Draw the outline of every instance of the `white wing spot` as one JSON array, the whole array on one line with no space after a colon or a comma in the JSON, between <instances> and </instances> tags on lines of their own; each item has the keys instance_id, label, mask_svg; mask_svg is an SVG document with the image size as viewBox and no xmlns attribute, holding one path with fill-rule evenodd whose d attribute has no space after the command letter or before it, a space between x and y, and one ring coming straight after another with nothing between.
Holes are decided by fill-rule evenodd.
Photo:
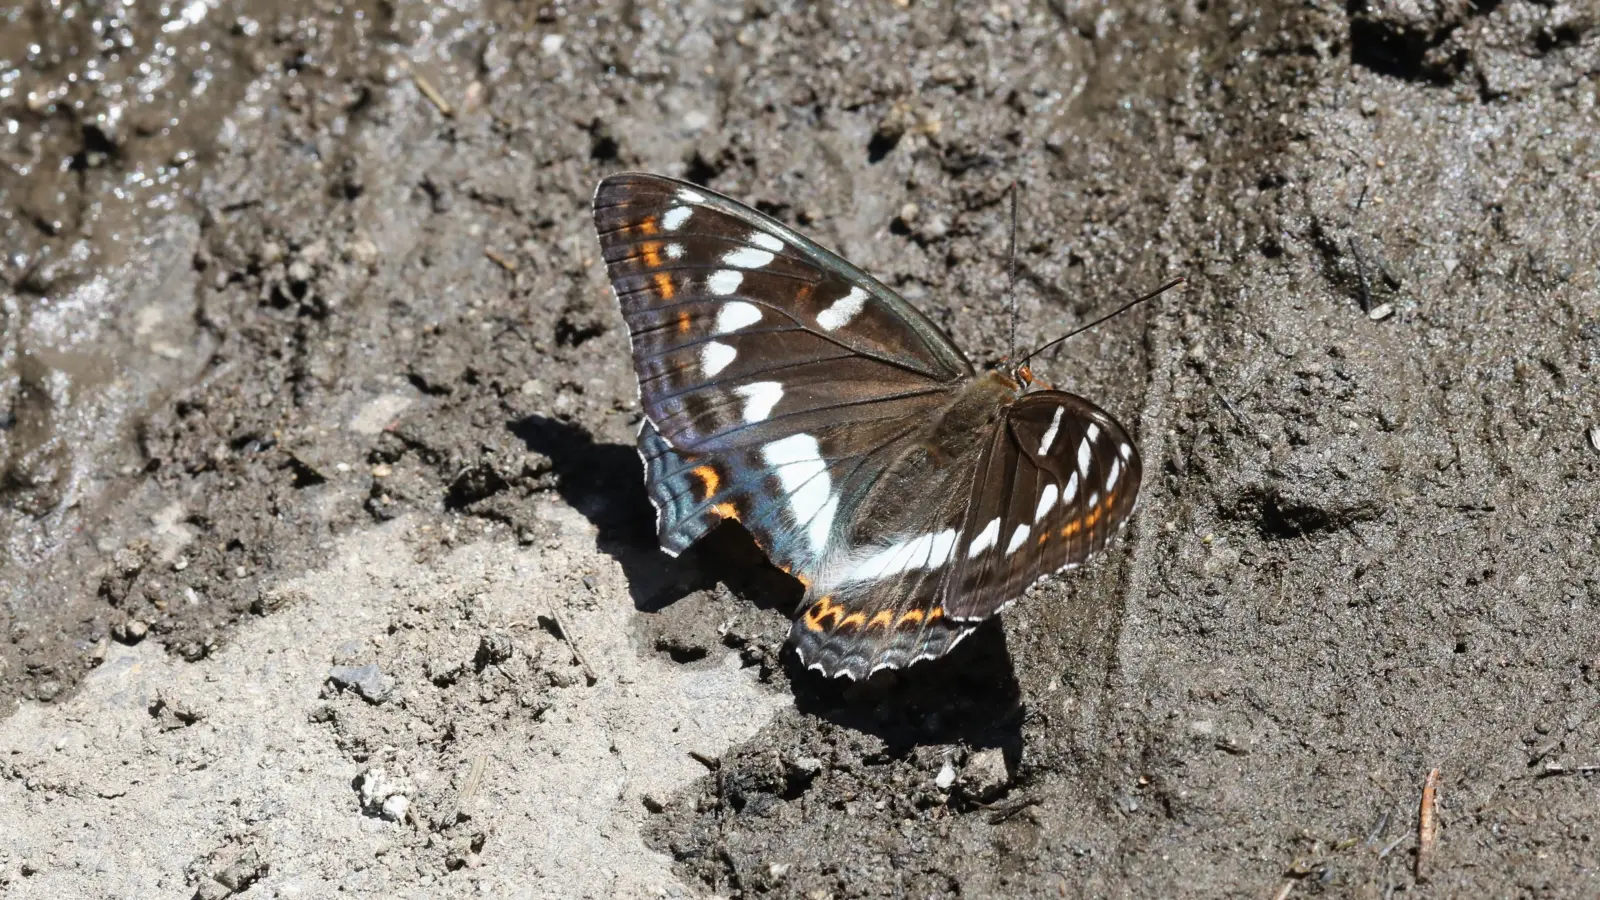
<instances>
[{"instance_id":1,"label":"white wing spot","mask_svg":"<svg viewBox=\"0 0 1600 900\"><path fill-rule=\"evenodd\" d=\"M775 253L751 247L742 247L722 255L722 262L726 265L744 269L751 269L764 267L775 258Z\"/></svg>"},{"instance_id":2,"label":"white wing spot","mask_svg":"<svg viewBox=\"0 0 1600 900\"><path fill-rule=\"evenodd\" d=\"M769 233L761 231L752 231L748 237L749 242L768 251L779 253L786 249L785 243L777 237Z\"/></svg>"},{"instance_id":3,"label":"white wing spot","mask_svg":"<svg viewBox=\"0 0 1600 900\"><path fill-rule=\"evenodd\" d=\"M1105 490L1109 492L1114 488L1121 474L1121 460L1114 460L1107 476Z\"/></svg>"},{"instance_id":4,"label":"white wing spot","mask_svg":"<svg viewBox=\"0 0 1600 900\"><path fill-rule=\"evenodd\" d=\"M725 334L736 331L759 322L762 318L762 313L759 307L743 301L734 301L725 304L720 308L715 325L716 334Z\"/></svg>"},{"instance_id":5,"label":"white wing spot","mask_svg":"<svg viewBox=\"0 0 1600 900\"><path fill-rule=\"evenodd\" d=\"M828 501L811 517L808 527L808 539L816 554L820 555L829 542L831 537L832 527L839 503L839 496L830 494Z\"/></svg>"},{"instance_id":6,"label":"white wing spot","mask_svg":"<svg viewBox=\"0 0 1600 900\"><path fill-rule=\"evenodd\" d=\"M1018 525L1009 542L1005 553L1009 555L1017 551L1026 541L1031 531L1029 525Z\"/></svg>"},{"instance_id":7,"label":"white wing spot","mask_svg":"<svg viewBox=\"0 0 1600 900\"><path fill-rule=\"evenodd\" d=\"M1048 453L1058 433L1064 412L1064 407L1057 405L1050 425L1041 440L1037 455L1042 457Z\"/></svg>"},{"instance_id":8,"label":"white wing spot","mask_svg":"<svg viewBox=\"0 0 1600 900\"><path fill-rule=\"evenodd\" d=\"M958 536L954 528L893 543L854 563L838 583L847 583L878 580L904 572L939 567L949 563Z\"/></svg>"},{"instance_id":9,"label":"white wing spot","mask_svg":"<svg viewBox=\"0 0 1600 900\"><path fill-rule=\"evenodd\" d=\"M861 287L852 287L849 293L818 314L817 321L820 327L827 331L833 331L848 324L862 310L868 295Z\"/></svg>"},{"instance_id":10,"label":"white wing spot","mask_svg":"<svg viewBox=\"0 0 1600 900\"><path fill-rule=\"evenodd\" d=\"M968 548L968 558L974 558L997 543L999 532L1000 520L997 516L989 522L972 541Z\"/></svg>"},{"instance_id":11,"label":"white wing spot","mask_svg":"<svg viewBox=\"0 0 1600 900\"><path fill-rule=\"evenodd\" d=\"M1079 475L1073 472L1063 492L1062 499L1062 503L1070 503L1076 496L1079 485Z\"/></svg>"},{"instance_id":12,"label":"white wing spot","mask_svg":"<svg viewBox=\"0 0 1600 900\"><path fill-rule=\"evenodd\" d=\"M707 279L707 288L713 294L720 296L730 295L736 291L742 283L744 277L742 272L735 270L718 270Z\"/></svg>"},{"instance_id":13,"label":"white wing spot","mask_svg":"<svg viewBox=\"0 0 1600 900\"><path fill-rule=\"evenodd\" d=\"M1091 422L1086 432L1087 439L1092 442L1098 440L1100 432L1100 425Z\"/></svg>"},{"instance_id":14,"label":"white wing spot","mask_svg":"<svg viewBox=\"0 0 1600 900\"><path fill-rule=\"evenodd\" d=\"M708 377L715 376L733 362L737 355L735 348L730 345L716 341L712 341L704 345L701 352L701 365L703 373Z\"/></svg>"},{"instance_id":15,"label":"white wing spot","mask_svg":"<svg viewBox=\"0 0 1600 900\"><path fill-rule=\"evenodd\" d=\"M755 423L767 419L775 405L783 398L782 385L774 380L747 384L735 388L735 392L744 398L743 418L745 423Z\"/></svg>"},{"instance_id":16,"label":"white wing spot","mask_svg":"<svg viewBox=\"0 0 1600 900\"><path fill-rule=\"evenodd\" d=\"M1037 523L1043 519L1055 505L1058 499L1059 490L1055 484L1047 484L1042 493L1034 517L1034 522Z\"/></svg>"},{"instance_id":17,"label":"white wing spot","mask_svg":"<svg viewBox=\"0 0 1600 900\"><path fill-rule=\"evenodd\" d=\"M690 218L693 212L692 208L684 206L670 208L662 217L662 228L667 231L676 231Z\"/></svg>"},{"instance_id":18,"label":"white wing spot","mask_svg":"<svg viewBox=\"0 0 1600 900\"><path fill-rule=\"evenodd\" d=\"M1132 448L1128 443L1122 443L1119 449L1119 453L1123 460L1127 460L1131 457Z\"/></svg>"},{"instance_id":19,"label":"white wing spot","mask_svg":"<svg viewBox=\"0 0 1600 900\"><path fill-rule=\"evenodd\" d=\"M1079 471L1086 479L1091 458L1092 433L1097 430L1095 426L1090 425L1090 435L1086 435L1079 448L1077 456L1078 466Z\"/></svg>"},{"instance_id":20,"label":"white wing spot","mask_svg":"<svg viewBox=\"0 0 1600 900\"><path fill-rule=\"evenodd\" d=\"M1100 495L1098 490L1090 495L1088 506L1091 510L1098 506Z\"/></svg>"},{"instance_id":21,"label":"white wing spot","mask_svg":"<svg viewBox=\"0 0 1600 900\"><path fill-rule=\"evenodd\" d=\"M807 533L813 554L820 555L827 543L838 504L838 497L831 494L831 480L820 454L820 447L816 438L808 434L798 434L767 444L761 449L764 462L775 471L788 498L795 524L809 523Z\"/></svg>"},{"instance_id":22,"label":"white wing spot","mask_svg":"<svg viewBox=\"0 0 1600 900\"><path fill-rule=\"evenodd\" d=\"M698 204L706 202L706 197L698 192L685 188L681 188L677 193L678 199L686 203L691 203Z\"/></svg>"},{"instance_id":23,"label":"white wing spot","mask_svg":"<svg viewBox=\"0 0 1600 900\"><path fill-rule=\"evenodd\" d=\"M674 260L679 259L684 255L684 246L679 243L670 243L663 249L667 257Z\"/></svg>"}]
</instances>

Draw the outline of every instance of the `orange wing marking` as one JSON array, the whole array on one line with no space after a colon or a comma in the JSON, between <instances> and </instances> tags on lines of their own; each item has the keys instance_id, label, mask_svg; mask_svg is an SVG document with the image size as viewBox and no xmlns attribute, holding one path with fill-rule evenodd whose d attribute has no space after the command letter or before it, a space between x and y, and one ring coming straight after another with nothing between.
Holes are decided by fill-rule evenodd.
<instances>
[{"instance_id":1,"label":"orange wing marking","mask_svg":"<svg viewBox=\"0 0 1600 900\"><path fill-rule=\"evenodd\" d=\"M807 628L813 631L822 631L824 628L823 621L831 618L835 620L843 613L844 608L840 605L833 603L831 595L820 598L806 613L805 618Z\"/></svg>"},{"instance_id":2,"label":"orange wing marking","mask_svg":"<svg viewBox=\"0 0 1600 900\"><path fill-rule=\"evenodd\" d=\"M709 465L702 465L691 470L691 474L700 481L703 487L703 494L701 499L707 499L716 494L720 483L720 478L715 468Z\"/></svg>"},{"instance_id":3,"label":"orange wing marking","mask_svg":"<svg viewBox=\"0 0 1600 900\"><path fill-rule=\"evenodd\" d=\"M887 629L893 621L893 612L890 610L883 610L873 616L866 626L869 629L877 627L881 627Z\"/></svg>"},{"instance_id":4,"label":"orange wing marking","mask_svg":"<svg viewBox=\"0 0 1600 900\"><path fill-rule=\"evenodd\" d=\"M663 300L672 300L675 294L675 289L670 274L663 272L659 272L653 278L657 291ZM687 331L687 313L680 313L679 323L680 331Z\"/></svg>"}]
</instances>

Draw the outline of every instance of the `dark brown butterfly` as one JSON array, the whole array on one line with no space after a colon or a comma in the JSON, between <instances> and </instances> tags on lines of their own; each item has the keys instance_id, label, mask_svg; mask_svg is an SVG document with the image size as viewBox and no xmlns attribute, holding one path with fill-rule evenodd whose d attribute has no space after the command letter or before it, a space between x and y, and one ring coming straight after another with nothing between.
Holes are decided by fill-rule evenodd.
<instances>
[{"instance_id":1,"label":"dark brown butterfly","mask_svg":"<svg viewBox=\"0 0 1600 900\"><path fill-rule=\"evenodd\" d=\"M1094 403L1036 381L1025 365L978 372L944 332L901 297L845 260L754 209L695 185L655 175L620 174L600 182L593 212L611 281L628 326L644 414L639 440L663 551L676 556L725 518L741 522L773 561L806 586L805 607L790 636L802 663L829 676L859 677L940 656L1046 574L1077 567L1106 544L1134 510L1141 477L1141 460L1127 431Z\"/></svg>"}]
</instances>

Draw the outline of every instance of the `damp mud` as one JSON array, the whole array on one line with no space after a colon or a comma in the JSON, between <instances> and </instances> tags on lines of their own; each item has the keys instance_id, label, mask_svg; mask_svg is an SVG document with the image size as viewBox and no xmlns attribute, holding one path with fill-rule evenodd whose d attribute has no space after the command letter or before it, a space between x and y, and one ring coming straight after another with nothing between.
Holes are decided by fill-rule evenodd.
<instances>
[{"instance_id":1,"label":"damp mud","mask_svg":"<svg viewBox=\"0 0 1600 900\"><path fill-rule=\"evenodd\" d=\"M176 4L25 3L0 14L0 891L9 896L171 895L910 897L1589 897L1600 891L1600 211L1600 15L1583 3L1311 3L1260 8L1079 2L737 4L194 0ZM1179 274L1187 285L1047 352L1034 371L1110 411L1136 435L1146 467L1140 509L1112 551L1083 570L1041 584L945 659L855 685L799 672L782 648L800 590L731 525L676 560L659 553L636 454L637 388L587 210L597 180L628 168L678 175L744 200L837 250L921 307L981 366L1008 353L1009 185L1024 188L1017 261L1021 343L1039 344Z\"/></svg>"}]
</instances>

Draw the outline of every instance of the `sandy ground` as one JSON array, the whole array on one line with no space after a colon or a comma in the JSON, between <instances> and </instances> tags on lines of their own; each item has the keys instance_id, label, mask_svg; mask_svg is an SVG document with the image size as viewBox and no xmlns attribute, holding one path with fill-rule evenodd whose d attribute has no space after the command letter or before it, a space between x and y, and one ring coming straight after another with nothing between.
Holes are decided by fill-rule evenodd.
<instances>
[{"instance_id":1,"label":"sandy ground","mask_svg":"<svg viewBox=\"0 0 1600 900\"><path fill-rule=\"evenodd\" d=\"M1600 631L1600 12L1571 3L1306 3L1258 8L1120 3L299 3L205 0L167 7L32 4L1 12L0 227L0 402L0 887L7 896L796 896L1588 897L1600 893ZM1006 353L1007 185L1025 185L1019 297L1024 342L1043 341L1176 273L1188 287L1074 340L1040 365L1044 377L1092 398L1134 429L1147 464L1141 511L1118 550L1091 568L1041 586L945 661L855 687L798 673L781 647L798 589L732 527L675 561L658 554L631 439L639 415L625 345L586 212L597 179L629 167L685 176L746 200L836 248L931 313L980 364ZM1436 829L1422 849L1423 780L1437 768Z\"/></svg>"}]
</instances>

